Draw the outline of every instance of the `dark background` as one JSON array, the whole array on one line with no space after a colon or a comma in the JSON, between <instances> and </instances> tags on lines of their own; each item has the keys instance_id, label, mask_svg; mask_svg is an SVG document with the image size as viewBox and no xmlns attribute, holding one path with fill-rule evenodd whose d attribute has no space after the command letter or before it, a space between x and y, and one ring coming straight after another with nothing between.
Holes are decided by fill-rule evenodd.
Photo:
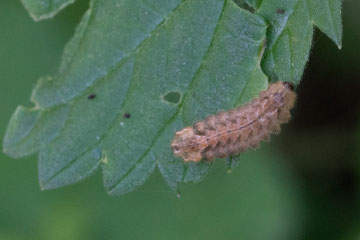
<instances>
[{"instance_id":1,"label":"dark background","mask_svg":"<svg viewBox=\"0 0 360 240\"><path fill-rule=\"evenodd\" d=\"M222 161L217 161L205 180L199 184L183 186L180 200L167 187L159 173L155 173L146 184L137 191L121 197L110 197L104 192L100 171L84 182L60 189L42 192L38 185L36 156L14 161L0 152L0 239L177 239L278 239L360 239L360 151L358 147L360 140L360 102L359 98L360 84L359 48L360 40L360 1L348 0L344 2L344 30L343 49L339 50L326 36L316 30L312 53L302 81L297 90L298 98L292 121L284 127L281 135L274 137L271 143L263 144L260 150L245 154L236 169L228 175ZM72 35L75 27L88 5L87 0L81 0L66 9L53 19L37 23L33 22L19 1L2 0L0 4L0 137L4 135L9 118L17 105L28 105L32 88L39 77L53 74L56 70L64 45Z\"/></svg>"}]
</instances>

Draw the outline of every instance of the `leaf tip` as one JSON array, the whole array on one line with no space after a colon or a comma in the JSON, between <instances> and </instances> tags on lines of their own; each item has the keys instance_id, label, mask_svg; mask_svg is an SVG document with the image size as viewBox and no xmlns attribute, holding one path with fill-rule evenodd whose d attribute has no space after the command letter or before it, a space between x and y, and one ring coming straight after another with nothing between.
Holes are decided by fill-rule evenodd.
<instances>
[{"instance_id":1,"label":"leaf tip","mask_svg":"<svg viewBox=\"0 0 360 240\"><path fill-rule=\"evenodd\" d=\"M181 199L179 198L181 198L181 194L180 189L177 189L176 194L177 198Z\"/></svg>"},{"instance_id":2,"label":"leaf tip","mask_svg":"<svg viewBox=\"0 0 360 240\"><path fill-rule=\"evenodd\" d=\"M47 180L39 178L39 184L40 188L42 191L55 189L66 186L72 184L72 182L62 182L58 181L54 178L49 179Z\"/></svg>"},{"instance_id":3,"label":"leaf tip","mask_svg":"<svg viewBox=\"0 0 360 240\"><path fill-rule=\"evenodd\" d=\"M337 46L340 51L342 48L342 36L340 32L340 35L337 35L334 37L329 38L332 39L332 40Z\"/></svg>"},{"instance_id":4,"label":"leaf tip","mask_svg":"<svg viewBox=\"0 0 360 240\"><path fill-rule=\"evenodd\" d=\"M3 144L2 152L8 156L14 159L17 159L25 156L25 155L20 153L17 149L11 146L11 144L9 144L4 141Z\"/></svg>"},{"instance_id":5,"label":"leaf tip","mask_svg":"<svg viewBox=\"0 0 360 240\"><path fill-rule=\"evenodd\" d=\"M338 49L341 50L342 48L342 42L340 41L337 45Z\"/></svg>"},{"instance_id":6,"label":"leaf tip","mask_svg":"<svg viewBox=\"0 0 360 240\"><path fill-rule=\"evenodd\" d=\"M66 0L60 1L55 5L57 6L49 8L46 3L45 4L37 3L32 2L28 0L21 0L21 2L25 8L28 12L31 18L36 22L37 22L51 18L53 18L56 14L69 5L74 3L76 1L74 0Z\"/></svg>"},{"instance_id":7,"label":"leaf tip","mask_svg":"<svg viewBox=\"0 0 360 240\"><path fill-rule=\"evenodd\" d=\"M7 155L8 155L7 150L3 145L2 152ZM4 141L3 144L4 146Z\"/></svg>"},{"instance_id":8,"label":"leaf tip","mask_svg":"<svg viewBox=\"0 0 360 240\"><path fill-rule=\"evenodd\" d=\"M39 171L39 184L41 191L49 190L54 189L60 187L56 185L55 186L53 179L49 178L51 179L46 179L42 177L41 173Z\"/></svg>"},{"instance_id":9,"label":"leaf tip","mask_svg":"<svg viewBox=\"0 0 360 240\"><path fill-rule=\"evenodd\" d=\"M49 190L50 188L47 187L46 183L40 180L39 181L39 186L41 191Z\"/></svg>"},{"instance_id":10,"label":"leaf tip","mask_svg":"<svg viewBox=\"0 0 360 240\"><path fill-rule=\"evenodd\" d=\"M41 191L45 191L54 189L59 188L59 187L51 185L51 182L50 184L47 182L42 182L40 179L39 182L39 186Z\"/></svg>"}]
</instances>

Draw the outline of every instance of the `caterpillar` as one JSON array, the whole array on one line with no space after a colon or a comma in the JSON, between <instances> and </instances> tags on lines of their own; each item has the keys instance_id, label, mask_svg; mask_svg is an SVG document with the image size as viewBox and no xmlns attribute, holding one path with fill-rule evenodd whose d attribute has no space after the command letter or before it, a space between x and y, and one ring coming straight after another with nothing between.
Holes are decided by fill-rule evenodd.
<instances>
[{"instance_id":1,"label":"caterpillar","mask_svg":"<svg viewBox=\"0 0 360 240\"><path fill-rule=\"evenodd\" d=\"M193 161L198 162L204 159L211 161L215 158L223 158L236 155L246 151L251 148L257 148L261 141L269 141L271 133L278 134L280 131L280 125L289 121L291 116L290 111L293 107L295 103L296 97L293 84L279 81L268 86L267 90L261 91L259 97L254 98L251 102L228 111L209 116L205 120L200 121L177 132L171 144L171 147L175 156L183 158L185 162Z\"/></svg>"}]
</instances>

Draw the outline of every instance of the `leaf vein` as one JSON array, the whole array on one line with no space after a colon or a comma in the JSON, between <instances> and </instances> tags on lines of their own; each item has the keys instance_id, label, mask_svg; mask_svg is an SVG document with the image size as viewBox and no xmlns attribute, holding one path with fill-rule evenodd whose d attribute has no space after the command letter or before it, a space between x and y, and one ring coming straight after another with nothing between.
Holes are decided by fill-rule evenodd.
<instances>
[{"instance_id":1,"label":"leaf vein","mask_svg":"<svg viewBox=\"0 0 360 240\"><path fill-rule=\"evenodd\" d=\"M119 119L121 110L117 115L114 119L114 120L104 132L99 141L95 144L88 148L73 159L46 181L46 183L50 182L52 180L74 164L77 160L95 148L102 143L110 129L112 129L118 119ZM103 76L99 77L97 81L94 81L92 85L91 85L86 89L88 89L93 86L97 82L105 79L116 70L123 65L124 61L125 62L131 57L143 46L144 42L150 38L154 33L170 19L170 17L166 18L160 23L157 26L150 34L148 38L147 38L141 43L139 45L132 53L126 56L125 56L115 64L109 72ZM186 1L184 1L176 7L172 11L169 15L170 16L174 15L175 10L176 11L183 6ZM126 101L124 100L119 109L122 109ZM131 94L130 93L129 89L126 94L127 95ZM124 99L128 98L126 97L126 95ZM65 122L64 127L66 124ZM90 18L89 21L90 23ZM88 29L88 24L87 27ZM61 135L60 133L59 136Z\"/></svg>"},{"instance_id":2,"label":"leaf vein","mask_svg":"<svg viewBox=\"0 0 360 240\"><path fill-rule=\"evenodd\" d=\"M147 155L151 150L156 143L158 139L169 124L171 124L176 118L181 111L187 95L186 93L182 101L179 105L177 112L169 119L159 131L158 134L157 134L149 147L139 159L135 162L134 166L127 171L113 186L109 188L108 192L110 192L114 190L141 162ZM199 67L189 85L187 93L191 90L195 81L196 80L199 73L204 66L209 53L213 46L215 38L216 38L219 26L222 19L223 14L228 1L229 0L224 0L224 3L217 23L215 27L213 35L208 48L205 54L204 55L202 63Z\"/></svg>"}]
</instances>

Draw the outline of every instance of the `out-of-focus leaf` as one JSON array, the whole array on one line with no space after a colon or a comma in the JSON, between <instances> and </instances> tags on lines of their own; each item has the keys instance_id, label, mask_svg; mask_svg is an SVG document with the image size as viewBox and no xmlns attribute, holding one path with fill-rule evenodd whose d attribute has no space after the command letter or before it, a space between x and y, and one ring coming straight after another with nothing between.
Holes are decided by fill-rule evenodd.
<instances>
[{"instance_id":1,"label":"out-of-focus leaf","mask_svg":"<svg viewBox=\"0 0 360 240\"><path fill-rule=\"evenodd\" d=\"M74 0L20 0L28 11L30 15L35 21L39 21L45 19L51 18L57 14L57 13L70 4L74 3L76 1Z\"/></svg>"}]
</instances>

